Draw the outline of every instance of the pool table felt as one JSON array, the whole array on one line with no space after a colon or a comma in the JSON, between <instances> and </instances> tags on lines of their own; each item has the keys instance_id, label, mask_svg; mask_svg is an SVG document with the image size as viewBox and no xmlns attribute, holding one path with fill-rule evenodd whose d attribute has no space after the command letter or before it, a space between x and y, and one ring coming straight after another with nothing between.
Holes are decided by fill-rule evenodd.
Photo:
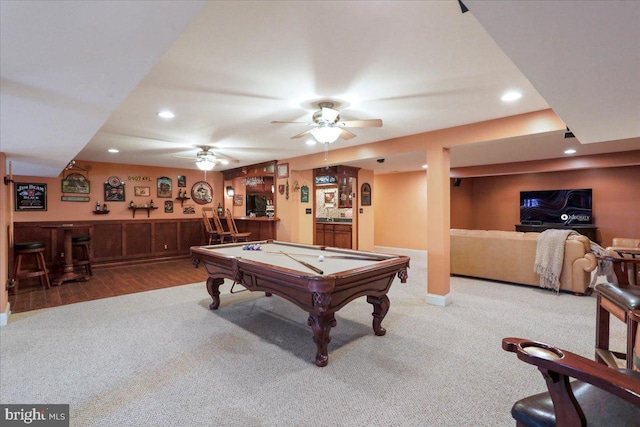
<instances>
[{"instance_id":1,"label":"pool table felt","mask_svg":"<svg viewBox=\"0 0 640 427\"><path fill-rule=\"evenodd\" d=\"M243 250L243 245L232 244L201 247L224 256L230 256L281 267L300 272L306 275L319 275L319 274L281 253L284 252L299 260L309 264L322 270L325 276L376 264L378 261L351 259L329 258L333 256L380 256L380 261L394 257L365 252L334 250L329 249L323 250L315 247L301 246L286 244L260 242L261 250ZM323 262L318 259L319 255L325 256Z\"/></svg>"}]
</instances>

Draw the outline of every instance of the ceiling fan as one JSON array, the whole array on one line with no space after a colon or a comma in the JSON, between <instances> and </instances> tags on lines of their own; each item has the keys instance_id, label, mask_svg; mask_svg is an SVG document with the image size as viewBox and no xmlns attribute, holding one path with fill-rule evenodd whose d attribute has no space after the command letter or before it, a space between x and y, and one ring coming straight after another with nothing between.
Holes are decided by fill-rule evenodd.
<instances>
[{"instance_id":1,"label":"ceiling fan","mask_svg":"<svg viewBox=\"0 0 640 427\"><path fill-rule=\"evenodd\" d=\"M240 161L225 158L221 158L217 156L211 151L213 147L206 145L197 146L199 149L195 157L177 156L177 155L173 157L186 158L190 159L195 160L196 166L201 170L208 171L212 170L217 164L226 165L230 163L237 163Z\"/></svg>"},{"instance_id":2,"label":"ceiling fan","mask_svg":"<svg viewBox=\"0 0 640 427\"><path fill-rule=\"evenodd\" d=\"M312 117L313 123L293 121L271 121L272 124L295 124L304 123L313 128L295 135L290 139L296 139L311 134L318 142L327 144L334 142L340 137L344 140L348 140L355 137L355 134L343 128L346 127L382 127L382 119L377 119L340 121L340 111L333 108L335 103L329 102L320 102L318 105L320 110L315 112Z\"/></svg>"}]
</instances>

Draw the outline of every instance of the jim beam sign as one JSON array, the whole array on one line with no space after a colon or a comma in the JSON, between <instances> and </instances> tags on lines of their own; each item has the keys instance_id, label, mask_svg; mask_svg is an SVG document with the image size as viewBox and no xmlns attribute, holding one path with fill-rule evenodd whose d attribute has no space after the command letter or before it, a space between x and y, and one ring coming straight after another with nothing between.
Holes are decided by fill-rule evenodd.
<instances>
[{"instance_id":1,"label":"jim beam sign","mask_svg":"<svg viewBox=\"0 0 640 427\"><path fill-rule=\"evenodd\" d=\"M47 211L47 185L43 183L15 183L15 211Z\"/></svg>"}]
</instances>

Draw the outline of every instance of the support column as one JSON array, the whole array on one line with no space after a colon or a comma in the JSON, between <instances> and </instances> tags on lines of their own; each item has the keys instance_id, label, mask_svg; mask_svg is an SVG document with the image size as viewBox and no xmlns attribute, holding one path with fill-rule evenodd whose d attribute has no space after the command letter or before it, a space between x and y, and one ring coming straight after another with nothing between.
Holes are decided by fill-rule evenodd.
<instances>
[{"instance_id":1,"label":"support column","mask_svg":"<svg viewBox=\"0 0 640 427\"><path fill-rule=\"evenodd\" d=\"M449 181L450 173L450 156L449 149L434 144L427 146L427 246L428 255L427 260L428 264L427 285L427 302L434 305L445 306L451 302L450 297L450 185Z\"/></svg>"}]
</instances>

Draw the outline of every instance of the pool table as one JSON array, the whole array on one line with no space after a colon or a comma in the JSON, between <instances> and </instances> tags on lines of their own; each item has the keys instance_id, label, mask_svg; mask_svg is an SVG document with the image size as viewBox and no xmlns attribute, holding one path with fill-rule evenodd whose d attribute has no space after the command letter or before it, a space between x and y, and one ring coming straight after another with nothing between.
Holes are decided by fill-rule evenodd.
<instances>
[{"instance_id":1,"label":"pool table","mask_svg":"<svg viewBox=\"0 0 640 427\"><path fill-rule=\"evenodd\" d=\"M220 307L220 287L226 278L235 281L250 291L263 291L269 296L275 294L295 304L309 313L307 324L312 328L314 341L317 345L316 366L326 366L328 362L328 344L330 340L330 329L336 326L335 312L357 297L367 296L367 302L373 305L373 329L375 334L381 336L387 331L380 324L389 310L390 304L387 294L396 275L405 284L410 257L325 247L266 240L249 243L253 245L260 245L260 250L246 250L248 243L238 243L207 246L191 247L191 254L194 266L203 265L209 275L206 286L213 301L210 305L211 311Z\"/></svg>"}]
</instances>

